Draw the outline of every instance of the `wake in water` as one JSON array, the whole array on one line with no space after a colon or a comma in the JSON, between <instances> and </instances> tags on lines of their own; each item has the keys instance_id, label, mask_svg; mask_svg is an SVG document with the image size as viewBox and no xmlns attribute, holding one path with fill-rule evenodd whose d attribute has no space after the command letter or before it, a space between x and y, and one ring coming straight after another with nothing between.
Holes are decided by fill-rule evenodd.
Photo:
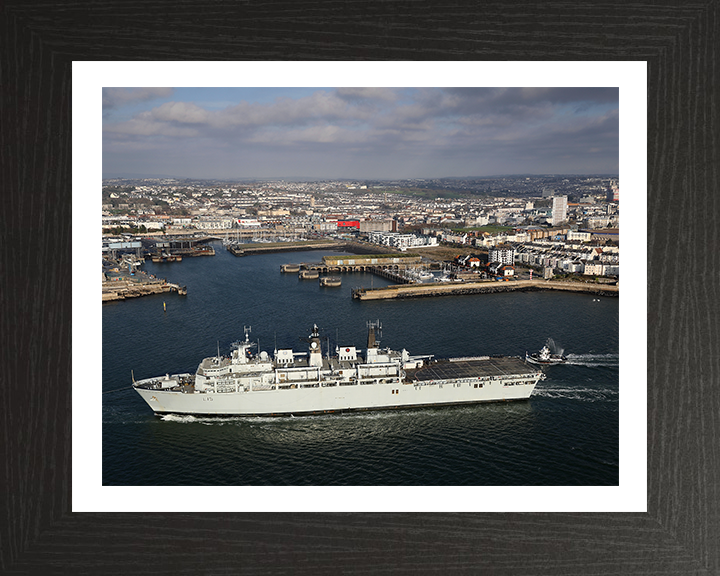
<instances>
[{"instance_id":1,"label":"wake in water","mask_svg":"<svg viewBox=\"0 0 720 576\"><path fill-rule=\"evenodd\" d=\"M568 354L566 364L593 367L615 367L619 366L619 354Z\"/></svg>"},{"instance_id":2,"label":"wake in water","mask_svg":"<svg viewBox=\"0 0 720 576\"><path fill-rule=\"evenodd\" d=\"M296 417L291 415L283 416L199 416L170 414L162 415L160 418L164 421L180 423L197 423L207 425L220 425L236 423L250 424L267 423L276 423L281 422L288 423L295 420L304 422L315 420L325 421L342 418L343 419L351 418L362 419L376 419L388 416L385 412L379 411L370 411L368 412L353 412L329 414L301 415Z\"/></svg>"},{"instance_id":3,"label":"wake in water","mask_svg":"<svg viewBox=\"0 0 720 576\"><path fill-rule=\"evenodd\" d=\"M576 400L587 402L596 402L601 401L616 400L619 393L617 389L607 388L588 388L566 387L557 386L546 388L536 387L533 393L533 396L556 399L557 398Z\"/></svg>"},{"instance_id":4,"label":"wake in water","mask_svg":"<svg viewBox=\"0 0 720 576\"><path fill-rule=\"evenodd\" d=\"M252 426L258 424L277 423L290 424L304 424L310 422L316 422L325 423L340 420L344 421L351 420L360 421L391 420L410 415L441 418L446 417L448 410L456 412L469 412L478 408L497 407L496 403L474 404L467 406L440 406L418 407L405 410L382 410L352 411L323 414L310 414L295 416L202 416L166 414L159 417L163 421L187 424L220 425L231 424L244 424Z\"/></svg>"},{"instance_id":5,"label":"wake in water","mask_svg":"<svg viewBox=\"0 0 720 576\"><path fill-rule=\"evenodd\" d=\"M247 419L242 417L234 417L230 416L226 417L207 417L188 415L167 414L160 416L161 420L166 421L180 423L196 423L206 425L223 425L229 423L242 421Z\"/></svg>"}]
</instances>

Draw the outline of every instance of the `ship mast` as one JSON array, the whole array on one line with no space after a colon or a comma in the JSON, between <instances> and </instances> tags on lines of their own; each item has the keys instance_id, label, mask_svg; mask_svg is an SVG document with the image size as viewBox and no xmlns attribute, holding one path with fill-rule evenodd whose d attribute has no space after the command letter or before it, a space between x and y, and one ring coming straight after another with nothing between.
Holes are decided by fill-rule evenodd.
<instances>
[{"instance_id":1,"label":"ship mast","mask_svg":"<svg viewBox=\"0 0 720 576\"><path fill-rule=\"evenodd\" d=\"M322 357L320 339L319 330L316 324L314 324L312 332L309 339L310 343L309 365L315 367L322 366Z\"/></svg>"},{"instance_id":2,"label":"ship mast","mask_svg":"<svg viewBox=\"0 0 720 576\"><path fill-rule=\"evenodd\" d=\"M367 322L368 331L368 335L367 348L377 348L379 343L379 342L376 338L376 329L381 332L382 328L381 324L379 320L375 321L376 322L370 321Z\"/></svg>"}]
</instances>

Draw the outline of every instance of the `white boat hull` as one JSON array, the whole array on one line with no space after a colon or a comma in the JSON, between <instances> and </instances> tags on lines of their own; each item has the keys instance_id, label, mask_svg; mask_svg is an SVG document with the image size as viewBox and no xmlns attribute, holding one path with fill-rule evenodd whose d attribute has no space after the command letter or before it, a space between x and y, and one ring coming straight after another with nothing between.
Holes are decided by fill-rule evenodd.
<instances>
[{"instance_id":1,"label":"white boat hull","mask_svg":"<svg viewBox=\"0 0 720 576\"><path fill-rule=\"evenodd\" d=\"M406 349L399 352L377 346L375 330L380 323L369 323L368 348L362 357L354 346L336 346L336 356L322 356L318 327L313 327L307 353L296 353L289 349L275 350L273 361L265 351L253 356L248 353L253 345L248 338L234 345L235 349L230 357L208 357L201 362L194 376L188 373L142 380L134 383L134 388L156 414L227 415L238 416L319 414L338 411L371 410L528 399L542 375L541 371L531 368L518 357L468 357L426 362L427 356L410 356Z\"/></svg>"},{"instance_id":2,"label":"white boat hull","mask_svg":"<svg viewBox=\"0 0 720 576\"><path fill-rule=\"evenodd\" d=\"M290 415L312 414L358 410L392 409L429 406L521 400L527 399L533 391L538 379L528 376L511 384L500 380L494 380L476 388L477 379L473 382L422 383L354 385L315 387L299 386L292 389L275 389L244 392L212 393L183 393L175 391L135 388L156 414L175 414L245 416Z\"/></svg>"}]
</instances>

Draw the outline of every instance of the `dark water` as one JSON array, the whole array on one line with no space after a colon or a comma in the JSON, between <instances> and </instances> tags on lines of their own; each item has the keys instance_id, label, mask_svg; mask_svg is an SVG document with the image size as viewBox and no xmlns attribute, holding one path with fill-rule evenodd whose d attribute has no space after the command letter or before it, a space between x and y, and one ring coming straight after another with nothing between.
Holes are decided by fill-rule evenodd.
<instances>
[{"instance_id":1,"label":"dark water","mask_svg":"<svg viewBox=\"0 0 720 576\"><path fill-rule=\"evenodd\" d=\"M299 281L296 274L280 274L281 263L319 261L326 252L300 252L236 258L217 245L215 257L186 258L182 263L145 264L145 270L188 287L188 295L165 294L103 305L103 391L112 391L103 395L103 485L618 485L618 450L619 364L618 357L618 298L545 292L464 296L400 301L360 302L349 297L352 286L384 286L390 282L366 273L344 274L342 288L320 288L316 280ZM383 323L382 346L441 357L489 354L519 355L539 349L549 337L569 355L569 364L546 368L547 379L539 384L530 400L516 403L293 418L231 418L157 417L133 390L114 391L129 385L132 371L137 379L173 372L193 372L203 357L229 352L230 343L244 337L243 326L252 326L251 340L259 340L260 349L272 352L275 346L303 350L301 341L316 322L334 349L336 342L365 346L367 320L378 320Z\"/></svg>"}]
</instances>

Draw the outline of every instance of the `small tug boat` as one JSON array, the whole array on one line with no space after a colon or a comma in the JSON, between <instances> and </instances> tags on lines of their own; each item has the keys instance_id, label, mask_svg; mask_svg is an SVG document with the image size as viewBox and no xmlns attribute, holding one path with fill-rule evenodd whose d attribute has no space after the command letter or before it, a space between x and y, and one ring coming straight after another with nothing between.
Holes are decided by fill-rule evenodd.
<instances>
[{"instance_id":1,"label":"small tug boat","mask_svg":"<svg viewBox=\"0 0 720 576\"><path fill-rule=\"evenodd\" d=\"M526 361L538 365L552 365L565 363L567 359L563 354L553 354L548 346L545 344L539 352L530 354L526 354Z\"/></svg>"}]
</instances>

